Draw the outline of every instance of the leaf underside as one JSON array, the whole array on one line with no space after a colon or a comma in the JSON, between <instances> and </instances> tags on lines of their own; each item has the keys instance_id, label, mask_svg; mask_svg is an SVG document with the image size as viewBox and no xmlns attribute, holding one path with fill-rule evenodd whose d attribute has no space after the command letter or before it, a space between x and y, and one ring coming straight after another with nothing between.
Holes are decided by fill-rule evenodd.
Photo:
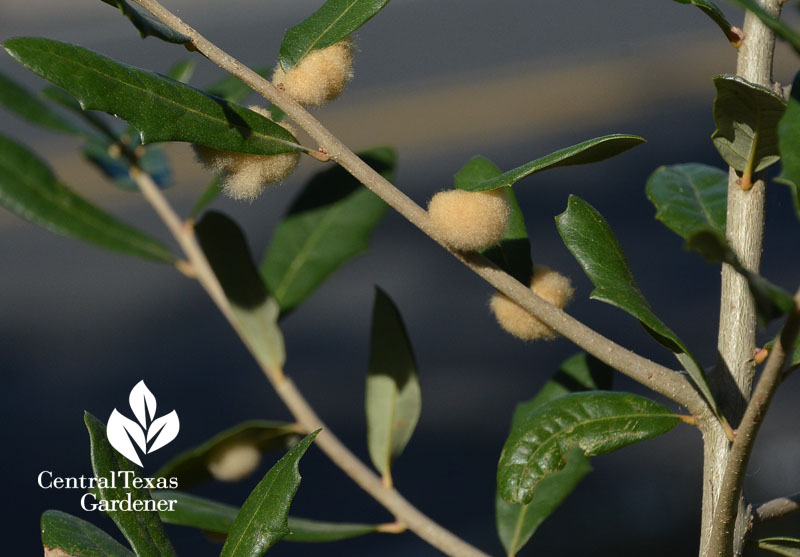
<instances>
[{"instance_id":1,"label":"leaf underside","mask_svg":"<svg viewBox=\"0 0 800 557\"><path fill-rule=\"evenodd\" d=\"M714 117L717 128L712 137L715 146L724 160L737 171L743 172L749 167L754 173L765 169L779 160L777 128L779 121L786 109L786 103L781 97L768 89L753 84L738 76L730 75L721 75L714 78L717 94L714 103Z\"/></svg>"},{"instance_id":2,"label":"leaf underside","mask_svg":"<svg viewBox=\"0 0 800 557\"><path fill-rule=\"evenodd\" d=\"M388 476L393 462L400 456L410 439L417 424L421 410L421 392L416 364L408 335L398 309L386 293L376 287L372 318L370 359L367 377L365 402L367 422L367 437L369 453L374 466L383 476Z\"/></svg>"}]
</instances>

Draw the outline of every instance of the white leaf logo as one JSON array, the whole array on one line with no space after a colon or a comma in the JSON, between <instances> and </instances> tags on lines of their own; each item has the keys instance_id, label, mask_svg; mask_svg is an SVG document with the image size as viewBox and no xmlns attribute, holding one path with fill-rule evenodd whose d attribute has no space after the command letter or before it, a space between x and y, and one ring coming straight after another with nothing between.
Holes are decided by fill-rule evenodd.
<instances>
[{"instance_id":1,"label":"white leaf logo","mask_svg":"<svg viewBox=\"0 0 800 557\"><path fill-rule=\"evenodd\" d=\"M178 416L175 410L159 418L155 418L157 404L155 397L143 381L139 381L131 391L129 397L129 403L137 422L126 417L115 408L109 418L107 425L107 437L110 443L120 454L142 467L137 448L144 454L149 454L161 448L174 440L178 433L180 425Z\"/></svg>"}]
</instances>

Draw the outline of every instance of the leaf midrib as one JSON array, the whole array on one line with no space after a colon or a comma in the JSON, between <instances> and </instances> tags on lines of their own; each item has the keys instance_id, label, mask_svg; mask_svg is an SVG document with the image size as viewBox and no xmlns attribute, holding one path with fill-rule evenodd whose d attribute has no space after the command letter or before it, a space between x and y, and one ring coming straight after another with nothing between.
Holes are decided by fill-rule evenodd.
<instances>
[{"instance_id":1,"label":"leaf midrib","mask_svg":"<svg viewBox=\"0 0 800 557\"><path fill-rule=\"evenodd\" d=\"M295 277L310 258L312 250L318 245L319 241L332 224L332 220L343 210L343 206L339 204L327 211L316 227L308 237L303 246L292 260L278 286L275 290L275 297L279 300L283 300L284 296L288 290Z\"/></svg>"},{"instance_id":2,"label":"leaf midrib","mask_svg":"<svg viewBox=\"0 0 800 557\"><path fill-rule=\"evenodd\" d=\"M560 430L541 441L533 451L530 457L526 459L528 463L520 474L520 479L531 476L531 462L537 460L537 456L544 450L545 446L557 441L560 437L567 437L574 432L575 429L581 426L621 419L642 418L667 418L678 419L674 414L660 412L662 413L646 413L618 414L580 421L565 429ZM525 442L523 437L517 444L517 448ZM580 444L577 440L575 444Z\"/></svg>"},{"instance_id":3,"label":"leaf midrib","mask_svg":"<svg viewBox=\"0 0 800 557\"><path fill-rule=\"evenodd\" d=\"M145 87L141 87L112 75L105 73L94 67L86 65L80 60L62 55L59 51L53 52L40 48L35 44L28 46L33 50L37 50L40 55L45 54L60 59L96 74L110 81L117 83L141 93L145 93L151 97L210 121L222 124L247 133L251 133L260 138L277 142L292 147L296 150L300 146L294 143L276 137L264 135L257 130L249 126L245 127L223 119L219 119L158 94ZM112 67L117 66L127 71L140 72L152 79L161 80L169 79L152 72L109 59L102 62L112 61ZM202 95L208 95L201 91L176 81L177 83ZM85 50L94 56L99 58L98 54ZM82 102L82 109L92 109L92 107L84 107ZM88 96L94 98L91 92ZM231 106L235 103L227 103Z\"/></svg>"},{"instance_id":4,"label":"leaf midrib","mask_svg":"<svg viewBox=\"0 0 800 557\"><path fill-rule=\"evenodd\" d=\"M335 18L331 24L326 27L301 55L295 65L299 64L314 48L331 29L361 0L353 0L349 6L344 10L343 10L339 16Z\"/></svg>"}]
</instances>

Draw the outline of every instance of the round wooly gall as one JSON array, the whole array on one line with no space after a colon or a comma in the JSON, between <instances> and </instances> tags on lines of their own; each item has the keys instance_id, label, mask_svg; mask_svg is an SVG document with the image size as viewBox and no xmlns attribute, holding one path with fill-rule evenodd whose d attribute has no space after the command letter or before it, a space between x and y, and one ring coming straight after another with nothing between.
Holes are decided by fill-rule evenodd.
<instances>
[{"instance_id":1,"label":"round wooly gall","mask_svg":"<svg viewBox=\"0 0 800 557\"><path fill-rule=\"evenodd\" d=\"M507 231L511 212L505 187L483 192L471 192L457 189L438 192L428 203L428 212L436 232L442 241L454 249L465 251L480 251L499 243Z\"/></svg>"},{"instance_id":2,"label":"round wooly gall","mask_svg":"<svg viewBox=\"0 0 800 557\"><path fill-rule=\"evenodd\" d=\"M297 102L304 105L319 106L338 97L344 89L346 84L353 76L353 59L352 55L353 45L351 39L347 38L328 47L312 51L286 72L280 64L276 66L272 79L273 84L281 88Z\"/></svg>"},{"instance_id":3,"label":"round wooly gall","mask_svg":"<svg viewBox=\"0 0 800 557\"><path fill-rule=\"evenodd\" d=\"M257 155L245 153L222 151L209 147L198 145L192 145L197 159L205 168L221 173L221 190L232 199L252 201L271 184L278 183L284 179L292 172L299 162L299 152L294 152L271 155ZM263 107L255 106L247 107L271 120L271 113ZM281 122L278 124L296 136L294 128L287 123Z\"/></svg>"},{"instance_id":4,"label":"round wooly gall","mask_svg":"<svg viewBox=\"0 0 800 557\"><path fill-rule=\"evenodd\" d=\"M491 298L490 305L499 325L506 331L516 337L526 341L530 341L540 339L551 340L557 337L556 332L516 303L497 291ZM535 265L530 285L531 290L541 298L560 309L564 308L571 298L574 292L570 279L543 265Z\"/></svg>"},{"instance_id":5,"label":"round wooly gall","mask_svg":"<svg viewBox=\"0 0 800 557\"><path fill-rule=\"evenodd\" d=\"M241 442L223 445L217 448L210 454L207 466L209 473L217 480L227 482L233 482L241 480L251 475L259 467L261 460L261 454L257 447L250 443Z\"/></svg>"}]
</instances>

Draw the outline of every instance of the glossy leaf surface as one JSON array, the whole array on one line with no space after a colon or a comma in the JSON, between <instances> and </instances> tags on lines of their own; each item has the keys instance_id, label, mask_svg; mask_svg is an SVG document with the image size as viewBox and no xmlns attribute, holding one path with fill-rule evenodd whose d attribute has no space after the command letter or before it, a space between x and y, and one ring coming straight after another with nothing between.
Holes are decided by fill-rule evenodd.
<instances>
[{"instance_id":1,"label":"glossy leaf surface","mask_svg":"<svg viewBox=\"0 0 800 557\"><path fill-rule=\"evenodd\" d=\"M83 557L134 557L133 553L102 530L90 523L79 518L57 510L49 510L44 512L41 518L41 535L43 548L59 549L67 555L79 555Z\"/></svg>"},{"instance_id":2,"label":"glossy leaf surface","mask_svg":"<svg viewBox=\"0 0 800 557\"><path fill-rule=\"evenodd\" d=\"M603 454L619 449L636 442L651 438L671 430L679 421L678 417L665 407L636 395L601 391L568 394L535 408L517 419L502 451L498 468L498 491L505 501L527 504L531 502L538 484L553 473L565 468L567 454L573 446L577 446L588 456Z\"/></svg>"},{"instance_id":3,"label":"glossy leaf surface","mask_svg":"<svg viewBox=\"0 0 800 557\"><path fill-rule=\"evenodd\" d=\"M152 492L154 500L177 500L174 511L161 511L160 516L165 523L198 528L209 532L228 533L239 511L237 507L179 491L161 490ZM291 533L282 540L290 542L325 543L364 535L378 531L378 525L349 523L327 522L289 516L288 523Z\"/></svg>"},{"instance_id":4,"label":"glossy leaf surface","mask_svg":"<svg viewBox=\"0 0 800 557\"><path fill-rule=\"evenodd\" d=\"M800 539L785 537L771 537L758 540L757 544L758 548L780 555L788 557L800 557Z\"/></svg>"},{"instance_id":5,"label":"glossy leaf surface","mask_svg":"<svg viewBox=\"0 0 800 557\"><path fill-rule=\"evenodd\" d=\"M778 126L779 146L782 161L782 171L780 177L776 181L786 184L790 189L798 219L800 219L800 72L795 78L792 88L792 92L787 109Z\"/></svg>"},{"instance_id":6,"label":"glossy leaf surface","mask_svg":"<svg viewBox=\"0 0 800 557\"><path fill-rule=\"evenodd\" d=\"M506 191L511 209L511 214L508 229L498 245L481 252L505 271L524 284L529 284L533 271L533 265L531 255L531 247L524 217L512 188ZM473 186L499 176L501 172L494 164L484 157L477 156L471 159L455 176L454 184L457 189L468 190Z\"/></svg>"},{"instance_id":7,"label":"glossy leaf surface","mask_svg":"<svg viewBox=\"0 0 800 557\"><path fill-rule=\"evenodd\" d=\"M763 277L744 268L727 242L724 236L714 229L697 229L687 240L686 245L687 249L699 252L707 261L715 263L726 263L730 265L747 280L750 290L754 297L759 319L763 324L786 314L794 308L795 304L793 297L783 289L771 283Z\"/></svg>"},{"instance_id":8,"label":"glossy leaf surface","mask_svg":"<svg viewBox=\"0 0 800 557\"><path fill-rule=\"evenodd\" d=\"M735 46L739 46L743 38L743 34L741 30L735 30L733 26L729 23L720 8L713 3L707 0L674 0L677 2L683 4L696 6L712 20L716 23L723 32L728 40Z\"/></svg>"},{"instance_id":9,"label":"glossy leaf surface","mask_svg":"<svg viewBox=\"0 0 800 557\"><path fill-rule=\"evenodd\" d=\"M47 39L22 37L7 40L3 46L15 59L32 71L66 90L78 100L83 108L103 111L126 120L139 131L143 142L182 141L209 146L220 150L259 154L273 154L297 151L296 139L285 129L257 113L156 73L130 66L79 46Z\"/></svg>"},{"instance_id":10,"label":"glossy leaf surface","mask_svg":"<svg viewBox=\"0 0 800 557\"><path fill-rule=\"evenodd\" d=\"M372 319L370 357L367 377L365 402L367 421L367 437L369 453L374 466L383 476L390 476L391 465L400 456L410 439L417 424L421 410L421 392L416 364L409 338L399 311L387 294L376 288Z\"/></svg>"},{"instance_id":11,"label":"glossy leaf surface","mask_svg":"<svg viewBox=\"0 0 800 557\"><path fill-rule=\"evenodd\" d=\"M656 316L637 285L627 260L613 232L603 217L585 201L574 195L569 198L567 210L556 218L559 232L565 244L578 261L595 287L589 297L613 305L627 312L639 320L646 329L658 342L672 350L711 405L716 407L702 369L677 335Z\"/></svg>"},{"instance_id":12,"label":"glossy leaf surface","mask_svg":"<svg viewBox=\"0 0 800 557\"><path fill-rule=\"evenodd\" d=\"M602 161L611 158L645 142L643 138L634 135L618 134L612 134L583 142L557 151L490 179L463 189L471 191L487 191L506 186L511 186L520 180L531 175L548 169L567 166L588 164Z\"/></svg>"},{"instance_id":13,"label":"glossy leaf surface","mask_svg":"<svg viewBox=\"0 0 800 557\"><path fill-rule=\"evenodd\" d=\"M90 436L92 469L96 478L106 478L110 484L105 486L99 484L97 488L98 500L121 501L130 497L132 501L147 501L151 499L149 491L143 488L135 488L132 483L134 478L139 476L135 465L112 448L107 439L105 425L95 417L87 412L84 418ZM175 556L176 554L165 532L158 514L154 512L116 509L108 513L130 544L137 556L149 557ZM110 480L119 471L132 471L127 488L119 477L114 477L115 483L111 485Z\"/></svg>"},{"instance_id":14,"label":"glossy leaf surface","mask_svg":"<svg viewBox=\"0 0 800 557\"><path fill-rule=\"evenodd\" d=\"M712 137L715 146L724 160L741 173L750 167L754 173L760 171L779 161L777 126L786 108L786 103L782 98L768 89L753 84L738 76L728 75L721 75L714 78L717 94L714 103L714 117L717 128Z\"/></svg>"},{"instance_id":15,"label":"glossy leaf surface","mask_svg":"<svg viewBox=\"0 0 800 557\"><path fill-rule=\"evenodd\" d=\"M364 24L388 4L389 0L327 0L320 8L304 21L286 32L280 48L280 63L283 70L288 70L299 62L313 50L325 48L347 37Z\"/></svg>"},{"instance_id":16,"label":"glossy leaf surface","mask_svg":"<svg viewBox=\"0 0 800 557\"><path fill-rule=\"evenodd\" d=\"M724 234L726 227L728 173L716 168L701 164L690 163L659 167L649 178L646 187L646 192L649 199L657 209L656 218L684 239L698 229L711 227Z\"/></svg>"},{"instance_id":17,"label":"glossy leaf surface","mask_svg":"<svg viewBox=\"0 0 800 557\"><path fill-rule=\"evenodd\" d=\"M58 181L48 166L27 149L0 134L0 204L18 216L53 232L92 243L103 248L160 262L172 263L173 257L164 246L133 228L119 221L74 193L66 186Z\"/></svg>"},{"instance_id":18,"label":"glossy leaf surface","mask_svg":"<svg viewBox=\"0 0 800 557\"><path fill-rule=\"evenodd\" d=\"M368 248L370 235L385 212L387 205L338 165L314 176L291 206L276 230L260 267L260 271L272 295L280 305L281 311L285 312L297 306L315 290L324 280L342 264ZM361 158L388 180L392 179L395 160L393 151L384 147L359 154Z\"/></svg>"},{"instance_id":19,"label":"glossy leaf surface","mask_svg":"<svg viewBox=\"0 0 800 557\"><path fill-rule=\"evenodd\" d=\"M196 226L197 238L229 301L240 331L244 340L259 362L273 372L281 372L285 357L285 348L282 333L277 324L279 311L278 304L269 295L253 262L246 238L236 223L225 215L215 212L207 212Z\"/></svg>"},{"instance_id":20,"label":"glossy leaf surface","mask_svg":"<svg viewBox=\"0 0 800 557\"><path fill-rule=\"evenodd\" d=\"M230 529L220 557L252 557L261 555L281 539L290 534L287 518L291 502L299 486L301 478L298 470L299 460L319 433L318 430L304 438L274 465L251 493L243 505Z\"/></svg>"},{"instance_id":21,"label":"glossy leaf surface","mask_svg":"<svg viewBox=\"0 0 800 557\"><path fill-rule=\"evenodd\" d=\"M216 449L229 445L243 443L255 445L262 453L274 450L287 450L297 439L298 435L294 424L289 423L258 420L254 420L241 423L229 429L219 433L200 445L178 455L167 463L156 473L156 477L178 477L178 484L183 490L212 479L208 469L208 463Z\"/></svg>"},{"instance_id":22,"label":"glossy leaf surface","mask_svg":"<svg viewBox=\"0 0 800 557\"><path fill-rule=\"evenodd\" d=\"M109 5L118 8L123 15L129 19L139 32L141 37L153 36L170 43L183 44L190 42L190 38L176 31L175 31L158 20L149 13L133 8L124 0L100 0Z\"/></svg>"},{"instance_id":23,"label":"glossy leaf surface","mask_svg":"<svg viewBox=\"0 0 800 557\"><path fill-rule=\"evenodd\" d=\"M534 492L532 501L526 505L506 502L498 493L496 497L496 523L498 534L508 555L514 555L527 543L543 521L557 508L576 487L579 482L591 469L589 459L578 446L574 446L567 452L565 469L553 473L541 481ZM567 359L549 382L548 381L532 400L519 405L515 411L512 428L522 421L526 415L543 405L568 393L611 388L613 370L592 356L582 353Z\"/></svg>"},{"instance_id":24,"label":"glossy leaf surface","mask_svg":"<svg viewBox=\"0 0 800 557\"><path fill-rule=\"evenodd\" d=\"M85 133L83 129L53 110L49 106L38 99L36 95L0 72L0 103L21 118L31 123L57 131L75 135L81 135Z\"/></svg>"}]
</instances>

